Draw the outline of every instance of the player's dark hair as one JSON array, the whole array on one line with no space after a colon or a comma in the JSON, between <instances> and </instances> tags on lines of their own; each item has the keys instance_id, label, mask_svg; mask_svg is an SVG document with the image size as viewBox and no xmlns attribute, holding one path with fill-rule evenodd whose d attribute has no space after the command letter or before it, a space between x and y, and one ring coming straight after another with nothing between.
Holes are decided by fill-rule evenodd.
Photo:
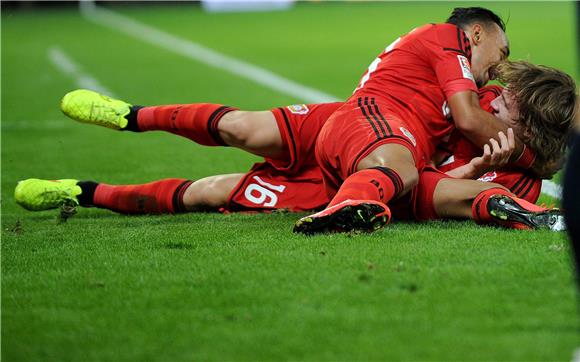
<instances>
[{"instance_id":1,"label":"player's dark hair","mask_svg":"<svg viewBox=\"0 0 580 362\"><path fill-rule=\"evenodd\" d=\"M511 62L507 61L498 64L495 68L495 72L499 81L506 84L507 88L514 97L519 111L518 121L531 131L531 139L526 143L535 153L539 162L544 163L558 164L563 161L566 149L566 142L573 125L575 116L578 111L578 98L576 84L573 78L567 74L554 68L540 65L535 65L525 61L517 61Z\"/></svg>"},{"instance_id":2,"label":"player's dark hair","mask_svg":"<svg viewBox=\"0 0 580 362\"><path fill-rule=\"evenodd\" d=\"M505 33L506 28L505 23L499 16L490 10L480 7L475 7L461 8L457 7L459 8L455 8L446 22L452 24L456 25L462 29L466 26L470 25L476 22L480 22L484 24L490 24L494 23L498 25Z\"/></svg>"}]
</instances>

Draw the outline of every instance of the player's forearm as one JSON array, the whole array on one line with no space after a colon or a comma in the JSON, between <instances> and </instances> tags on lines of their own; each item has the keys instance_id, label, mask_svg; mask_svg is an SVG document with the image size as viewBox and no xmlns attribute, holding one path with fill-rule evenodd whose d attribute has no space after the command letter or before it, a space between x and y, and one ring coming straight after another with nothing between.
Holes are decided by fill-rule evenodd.
<instances>
[{"instance_id":1,"label":"player's forearm","mask_svg":"<svg viewBox=\"0 0 580 362\"><path fill-rule=\"evenodd\" d=\"M456 126L460 132L466 136L471 142L481 148L486 144L489 144L489 140L493 138L497 141L500 142L498 135L500 131L507 135L507 126L489 113L479 109L474 110L469 118L456 121ZM522 154L525 144L515 136L515 148L510 158L510 162L516 162Z\"/></svg>"},{"instance_id":2,"label":"player's forearm","mask_svg":"<svg viewBox=\"0 0 580 362\"><path fill-rule=\"evenodd\" d=\"M461 179L474 179L480 176L479 174L478 176L478 171L470 164L465 164L454 169L447 171L446 174L447 175L454 178Z\"/></svg>"}]
</instances>

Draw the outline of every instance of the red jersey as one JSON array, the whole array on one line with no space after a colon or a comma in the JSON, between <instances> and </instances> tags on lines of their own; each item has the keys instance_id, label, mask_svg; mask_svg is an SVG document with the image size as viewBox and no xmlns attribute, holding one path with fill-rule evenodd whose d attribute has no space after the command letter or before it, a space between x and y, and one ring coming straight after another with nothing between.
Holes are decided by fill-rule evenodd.
<instances>
[{"instance_id":1,"label":"red jersey","mask_svg":"<svg viewBox=\"0 0 580 362\"><path fill-rule=\"evenodd\" d=\"M330 200L324 191L322 171L315 162L314 153L314 141L329 116L340 107L340 103L296 105L272 110L284 141L289 146L289 151L283 158L257 164L242 178L229 197L224 211L270 211L278 209L286 209L290 211L318 210L326 206ZM438 171L428 167L421 173L419 183L409 195L394 202L392 210L397 218L425 220L436 218L432 197L437 183L440 179L449 177ZM490 172L480 177L481 181L496 182L508 188L519 197L531 202L536 202L541 190L541 180L522 172L505 170ZM454 133L450 143L440 145L449 147L449 152L455 156L454 161L440 168L446 171L468 163L472 158L480 156L482 151L458 133ZM480 103L484 110L491 112L490 102L501 94L502 88L498 86L486 86L479 91Z\"/></svg>"},{"instance_id":2,"label":"red jersey","mask_svg":"<svg viewBox=\"0 0 580 362\"><path fill-rule=\"evenodd\" d=\"M408 125L412 128L411 132L423 138L421 143L429 145L428 158L432 155L435 147L454 128L446 100L458 91L478 91L470 68L471 50L469 41L465 33L454 24L429 24L415 29L391 44L374 61L363 76L351 100L365 96L376 97L378 101L389 105L389 110L402 119L417 119Z\"/></svg>"}]
</instances>

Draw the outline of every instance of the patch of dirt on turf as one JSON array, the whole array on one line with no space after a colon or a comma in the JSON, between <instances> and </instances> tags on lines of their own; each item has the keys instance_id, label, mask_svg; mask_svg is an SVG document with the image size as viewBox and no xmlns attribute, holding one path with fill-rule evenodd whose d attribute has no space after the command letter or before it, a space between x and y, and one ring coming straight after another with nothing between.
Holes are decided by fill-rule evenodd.
<instances>
[{"instance_id":1,"label":"patch of dirt on turf","mask_svg":"<svg viewBox=\"0 0 580 362\"><path fill-rule=\"evenodd\" d=\"M418 285L412 282L410 283L401 284L399 287L400 289L413 293L417 292L419 288Z\"/></svg>"},{"instance_id":2,"label":"patch of dirt on turf","mask_svg":"<svg viewBox=\"0 0 580 362\"><path fill-rule=\"evenodd\" d=\"M73 204L69 202L70 203L65 203L60 207L60 211L59 215L57 219L57 223L60 224L65 223L69 218L73 216L77 213L76 206Z\"/></svg>"},{"instance_id":3,"label":"patch of dirt on turf","mask_svg":"<svg viewBox=\"0 0 580 362\"><path fill-rule=\"evenodd\" d=\"M359 275L358 280L361 282L370 282L372 278L372 276L366 273L363 273Z\"/></svg>"},{"instance_id":4,"label":"patch of dirt on turf","mask_svg":"<svg viewBox=\"0 0 580 362\"><path fill-rule=\"evenodd\" d=\"M93 282L89 284L89 287L92 288L103 288L105 287L105 283L103 282Z\"/></svg>"},{"instance_id":5,"label":"patch of dirt on turf","mask_svg":"<svg viewBox=\"0 0 580 362\"><path fill-rule=\"evenodd\" d=\"M164 248L172 250L178 249L176 250L186 250L193 249L194 247L192 244L180 242L172 242L164 244Z\"/></svg>"},{"instance_id":6,"label":"patch of dirt on turf","mask_svg":"<svg viewBox=\"0 0 580 362\"><path fill-rule=\"evenodd\" d=\"M20 220L17 220L14 226L10 228L5 229L18 235L22 234L23 233L23 229L22 224Z\"/></svg>"}]
</instances>

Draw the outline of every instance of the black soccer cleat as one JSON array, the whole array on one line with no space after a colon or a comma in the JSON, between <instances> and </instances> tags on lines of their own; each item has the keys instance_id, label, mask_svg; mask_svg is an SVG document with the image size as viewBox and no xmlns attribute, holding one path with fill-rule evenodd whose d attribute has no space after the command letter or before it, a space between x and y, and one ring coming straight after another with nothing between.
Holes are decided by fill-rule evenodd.
<instances>
[{"instance_id":1,"label":"black soccer cleat","mask_svg":"<svg viewBox=\"0 0 580 362\"><path fill-rule=\"evenodd\" d=\"M293 232L308 235L323 233L346 232L354 231L371 232L379 229L388 224L391 218L391 213L389 208L384 204L380 202L369 200L346 200L338 204L314 214L302 218L296 222Z\"/></svg>"},{"instance_id":2,"label":"black soccer cleat","mask_svg":"<svg viewBox=\"0 0 580 362\"><path fill-rule=\"evenodd\" d=\"M492 195L487 202L487 208L490 215L496 220L499 225L510 228L519 229L548 229L554 231L563 231L567 229L564 220L564 216L561 210L557 208L546 208L533 204L521 199L514 199L505 195Z\"/></svg>"}]
</instances>

